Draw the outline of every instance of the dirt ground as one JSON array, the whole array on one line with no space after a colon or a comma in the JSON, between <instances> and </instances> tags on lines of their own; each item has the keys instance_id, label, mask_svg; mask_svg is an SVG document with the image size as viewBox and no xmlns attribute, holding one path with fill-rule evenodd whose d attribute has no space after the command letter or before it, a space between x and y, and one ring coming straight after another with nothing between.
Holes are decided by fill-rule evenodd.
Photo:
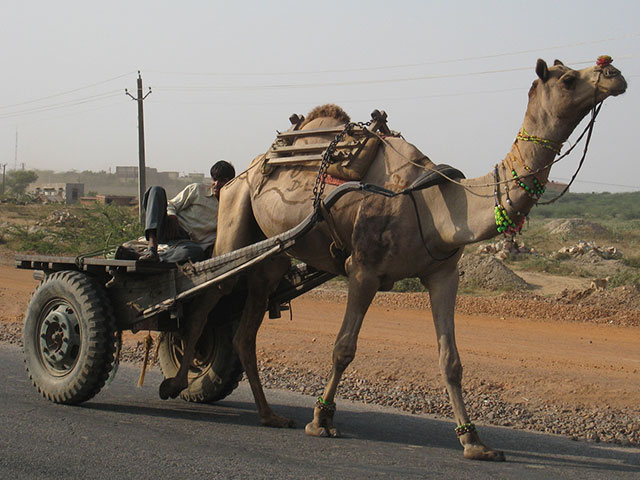
<instances>
[{"instance_id":1,"label":"dirt ground","mask_svg":"<svg viewBox=\"0 0 640 480\"><path fill-rule=\"evenodd\" d=\"M464 311L483 311L471 298L460 305L456 320L457 342L464 366L464 389L498 392L502 401L534 410L551 406L560 411L620 409L635 415L640 404L640 328L636 326L620 326L611 323L565 322L560 311L557 318L526 318L509 314L469 314ZM366 318L360 336L356 358L349 369L346 380L357 378L359 382L369 382L407 391L413 389L442 392L443 384L438 367L436 338L430 312L416 307L428 303L425 294L378 295ZM332 348L344 312L344 292L320 289L293 301L291 320L288 311L279 319L265 321L258 340L258 355L263 366L289 369L328 378ZM0 323L17 325L21 322L30 294L37 284L30 271L16 270L5 257L0 262ZM486 300L498 311L512 312L513 299L496 297ZM545 293L555 293L563 286L555 279L555 290ZM137 342L137 337L127 336L129 342ZM413 299L403 305L402 298Z\"/></svg>"}]
</instances>

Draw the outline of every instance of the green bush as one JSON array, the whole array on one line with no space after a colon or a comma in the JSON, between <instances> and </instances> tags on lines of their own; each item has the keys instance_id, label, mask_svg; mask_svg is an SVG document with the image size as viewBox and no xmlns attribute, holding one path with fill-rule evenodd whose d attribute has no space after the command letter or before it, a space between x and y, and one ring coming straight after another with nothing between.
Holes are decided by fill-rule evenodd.
<instances>
[{"instance_id":1,"label":"green bush","mask_svg":"<svg viewBox=\"0 0 640 480\"><path fill-rule=\"evenodd\" d=\"M15 225L4 234L9 247L17 251L30 252L49 255L75 255L112 249L116 246L142 235L143 230L138 221L137 209L110 205L95 204L89 207L74 206L61 208L75 216L62 224L42 225L34 231L25 226ZM62 210L58 204L53 206L38 206L42 210L40 221L41 225L48 215L57 210Z\"/></svg>"},{"instance_id":2,"label":"green bush","mask_svg":"<svg viewBox=\"0 0 640 480\"><path fill-rule=\"evenodd\" d=\"M569 193L550 205L541 205L533 209L530 214L531 218L568 218L572 217L598 219L616 218L626 220L633 220L640 219L640 192L611 193L605 192L601 193ZM548 200L554 196L550 192L543 196L543 201Z\"/></svg>"},{"instance_id":3,"label":"green bush","mask_svg":"<svg viewBox=\"0 0 640 480\"><path fill-rule=\"evenodd\" d=\"M551 274L567 276L580 273L573 265L566 261L571 256L558 254L559 255L553 257L533 256L528 255L518 261L518 268L523 270L548 273Z\"/></svg>"},{"instance_id":4,"label":"green bush","mask_svg":"<svg viewBox=\"0 0 640 480\"><path fill-rule=\"evenodd\" d=\"M613 288L623 286L633 286L640 287L640 273L629 270L619 270L609 278L608 287Z\"/></svg>"},{"instance_id":5,"label":"green bush","mask_svg":"<svg viewBox=\"0 0 640 480\"><path fill-rule=\"evenodd\" d=\"M396 282L395 281L392 291L397 292L425 292L426 290L418 278L407 278Z\"/></svg>"},{"instance_id":6,"label":"green bush","mask_svg":"<svg viewBox=\"0 0 640 480\"><path fill-rule=\"evenodd\" d=\"M633 257L629 256L631 257L623 257L622 259L622 263L627 266L629 267L636 268L640 268L640 257Z\"/></svg>"}]
</instances>

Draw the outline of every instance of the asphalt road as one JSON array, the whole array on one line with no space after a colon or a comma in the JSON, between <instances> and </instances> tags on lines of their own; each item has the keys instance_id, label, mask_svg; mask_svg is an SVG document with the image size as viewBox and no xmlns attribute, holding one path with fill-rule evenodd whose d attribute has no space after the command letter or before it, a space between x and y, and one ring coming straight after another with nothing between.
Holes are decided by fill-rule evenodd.
<instances>
[{"instance_id":1,"label":"asphalt road","mask_svg":"<svg viewBox=\"0 0 640 480\"><path fill-rule=\"evenodd\" d=\"M21 349L0 343L0 363L3 367L0 386L0 479L37 479L112 478L116 479L289 478L319 479L426 478L510 478L527 479L572 478L589 479L640 478L640 450L577 442L560 437L493 427L481 427L480 431L487 444L505 450L507 463L487 463L464 460L450 421L399 413L395 410L342 401L338 403L337 424L345 436L340 439L312 438L305 436L302 428L310 418L314 398L282 391L268 391L267 395L278 412L295 419L299 428L282 430L259 427L249 387L245 382L227 399L215 405L189 404L181 400L161 401L156 393L161 376L153 370L142 389L136 387L138 368L122 364L114 382L92 400L80 406L72 407L53 404L40 397L27 379L23 366Z\"/></svg>"}]
</instances>

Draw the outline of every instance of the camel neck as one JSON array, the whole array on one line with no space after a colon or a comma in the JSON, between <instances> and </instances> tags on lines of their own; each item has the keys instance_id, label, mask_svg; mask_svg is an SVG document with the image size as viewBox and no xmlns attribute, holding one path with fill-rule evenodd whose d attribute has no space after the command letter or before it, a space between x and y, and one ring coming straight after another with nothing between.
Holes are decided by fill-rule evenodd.
<instances>
[{"instance_id":1,"label":"camel neck","mask_svg":"<svg viewBox=\"0 0 640 480\"><path fill-rule=\"evenodd\" d=\"M494 181L496 185L494 191L494 200L495 218L498 232L509 235L519 233L526 217L532 208L544 193L550 169L555 157L560 151L562 144L556 141L533 135L523 126L517 135L510 150L503 161L494 168Z\"/></svg>"},{"instance_id":2,"label":"camel neck","mask_svg":"<svg viewBox=\"0 0 640 480\"><path fill-rule=\"evenodd\" d=\"M519 232L527 215L542 195L548 179L549 171L560 145L554 142L545 142L540 138L530 135L524 127L519 133L503 161L496 165L490 174L480 178L462 181L475 191L472 207L474 214L469 213L468 221L476 225L468 230L474 233L470 241L476 241L492 237L500 233L509 235ZM483 184L492 184L491 191L476 187ZM477 201L483 196L487 201Z\"/></svg>"}]
</instances>

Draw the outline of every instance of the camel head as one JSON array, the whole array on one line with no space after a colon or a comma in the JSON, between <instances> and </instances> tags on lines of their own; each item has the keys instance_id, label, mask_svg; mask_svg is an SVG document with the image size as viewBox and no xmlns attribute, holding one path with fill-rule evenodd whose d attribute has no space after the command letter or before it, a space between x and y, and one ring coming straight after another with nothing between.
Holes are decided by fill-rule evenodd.
<instances>
[{"instance_id":1,"label":"camel head","mask_svg":"<svg viewBox=\"0 0 640 480\"><path fill-rule=\"evenodd\" d=\"M534 82L529 93L529 102L525 122L540 127L545 125L552 130L545 133L551 137L563 142L582 119L597 103L601 102L610 96L616 96L625 92L627 84L620 71L613 66L611 57L602 56L597 59L596 65L579 70L574 70L566 66L560 60L555 60L554 65L549 68L543 59L537 60L536 71L538 78Z\"/></svg>"}]
</instances>

